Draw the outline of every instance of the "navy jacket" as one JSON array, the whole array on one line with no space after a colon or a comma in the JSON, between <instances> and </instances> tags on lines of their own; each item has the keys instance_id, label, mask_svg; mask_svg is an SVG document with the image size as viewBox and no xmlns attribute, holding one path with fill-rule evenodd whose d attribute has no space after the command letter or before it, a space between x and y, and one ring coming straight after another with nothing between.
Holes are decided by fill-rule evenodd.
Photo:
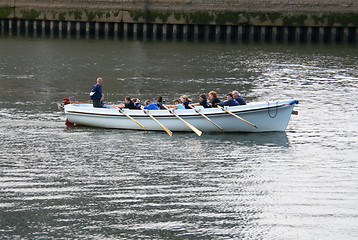
<instances>
[{"instance_id":1,"label":"navy jacket","mask_svg":"<svg viewBox=\"0 0 358 240\"><path fill-rule=\"evenodd\" d=\"M102 96L102 86L97 84L95 84L90 94L91 101L92 100L101 100Z\"/></svg>"},{"instance_id":2,"label":"navy jacket","mask_svg":"<svg viewBox=\"0 0 358 240\"><path fill-rule=\"evenodd\" d=\"M191 109L191 107L189 107L189 103L190 104L193 102L186 101L184 102L183 103L183 104L186 110L187 109Z\"/></svg>"},{"instance_id":3,"label":"navy jacket","mask_svg":"<svg viewBox=\"0 0 358 240\"><path fill-rule=\"evenodd\" d=\"M246 103L244 99L240 96L239 96L234 99L241 105L246 105Z\"/></svg>"},{"instance_id":4,"label":"navy jacket","mask_svg":"<svg viewBox=\"0 0 358 240\"><path fill-rule=\"evenodd\" d=\"M138 109L135 105L133 101L128 102L130 103L125 103L125 108L132 109Z\"/></svg>"},{"instance_id":5,"label":"navy jacket","mask_svg":"<svg viewBox=\"0 0 358 240\"><path fill-rule=\"evenodd\" d=\"M200 105L204 107L205 108L211 108L210 104L208 103L206 99L204 99L204 100L200 102Z\"/></svg>"},{"instance_id":6,"label":"navy jacket","mask_svg":"<svg viewBox=\"0 0 358 240\"><path fill-rule=\"evenodd\" d=\"M158 108L161 109L167 109L162 105L167 103L165 101L161 102L157 102Z\"/></svg>"},{"instance_id":7,"label":"navy jacket","mask_svg":"<svg viewBox=\"0 0 358 240\"><path fill-rule=\"evenodd\" d=\"M222 103L217 104L219 105L222 106L239 106L240 104L233 98L229 100Z\"/></svg>"}]
</instances>

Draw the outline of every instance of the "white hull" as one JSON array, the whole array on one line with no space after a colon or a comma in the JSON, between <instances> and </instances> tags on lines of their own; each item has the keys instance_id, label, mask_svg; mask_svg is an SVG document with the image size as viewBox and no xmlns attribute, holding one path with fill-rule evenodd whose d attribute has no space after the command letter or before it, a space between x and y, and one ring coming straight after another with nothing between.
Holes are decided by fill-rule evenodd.
<instances>
[{"instance_id":1,"label":"white hull","mask_svg":"<svg viewBox=\"0 0 358 240\"><path fill-rule=\"evenodd\" d=\"M279 131L285 131L291 115L293 108L298 102L295 100L286 100L271 102L254 103L242 106L228 107L228 110L258 127L256 128L218 108L197 108L205 115L222 128L223 132L256 132ZM66 116L69 121L78 125L106 128L132 129L137 130L144 130L143 128L111 106L104 106L107 108L93 108L91 104L69 104L64 106ZM175 110L175 113L187 122L203 132L221 132L221 130L194 110L186 110ZM172 131L192 131L188 126L167 110L149 110L150 114L166 127ZM146 130L152 130L163 131L163 128L146 114L143 110L135 110L123 109L124 112L132 117L146 128Z\"/></svg>"}]
</instances>

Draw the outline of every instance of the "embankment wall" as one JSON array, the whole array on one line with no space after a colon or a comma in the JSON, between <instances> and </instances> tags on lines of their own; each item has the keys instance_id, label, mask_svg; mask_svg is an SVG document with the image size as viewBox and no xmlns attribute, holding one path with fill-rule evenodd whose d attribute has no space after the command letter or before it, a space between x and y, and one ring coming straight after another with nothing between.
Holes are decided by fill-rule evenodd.
<instances>
[{"instance_id":1,"label":"embankment wall","mask_svg":"<svg viewBox=\"0 0 358 240\"><path fill-rule=\"evenodd\" d=\"M11 18L31 20L46 20L98 22L154 23L164 24L198 24L221 25L236 25L245 24L255 26L331 26L358 27L358 0L352 0L74 0L0 0L0 18Z\"/></svg>"},{"instance_id":2,"label":"embankment wall","mask_svg":"<svg viewBox=\"0 0 358 240\"><path fill-rule=\"evenodd\" d=\"M239 41L243 40L286 41L358 42L358 0L74 0L0 0L0 34L24 34L43 35L112 37L145 38L155 39L224 40Z\"/></svg>"}]
</instances>

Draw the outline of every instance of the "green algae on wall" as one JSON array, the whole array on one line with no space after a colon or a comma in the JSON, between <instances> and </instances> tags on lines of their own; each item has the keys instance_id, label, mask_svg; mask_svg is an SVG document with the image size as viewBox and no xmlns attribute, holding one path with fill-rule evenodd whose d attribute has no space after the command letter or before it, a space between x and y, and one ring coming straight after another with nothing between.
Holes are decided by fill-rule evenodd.
<instances>
[{"instance_id":1,"label":"green algae on wall","mask_svg":"<svg viewBox=\"0 0 358 240\"><path fill-rule=\"evenodd\" d=\"M336 25L349 26L358 26L358 14L356 13L348 13L346 14L325 14L317 16L318 15L313 15L312 18L313 19L315 24L317 25L332 26Z\"/></svg>"},{"instance_id":2,"label":"green algae on wall","mask_svg":"<svg viewBox=\"0 0 358 240\"><path fill-rule=\"evenodd\" d=\"M186 14L183 13L181 14L187 24L209 24L209 23L214 21L215 19L215 18L212 14L203 12L198 12L194 13Z\"/></svg>"},{"instance_id":3,"label":"green algae on wall","mask_svg":"<svg viewBox=\"0 0 358 240\"><path fill-rule=\"evenodd\" d=\"M177 12L165 11L147 11L133 10L115 9L102 11L85 9L73 9L69 10L57 8L55 9L26 9L11 7L2 7L0 10L0 18L16 18L32 20L44 20L77 21L85 21L92 22L96 21L127 22L157 23L172 24L188 24L231 25L273 26L315 26L358 27L358 13L321 13L323 14L313 13L273 12L235 12L231 11L223 12L207 11L187 12L181 11Z\"/></svg>"},{"instance_id":4,"label":"green algae on wall","mask_svg":"<svg viewBox=\"0 0 358 240\"><path fill-rule=\"evenodd\" d=\"M131 17L134 21L138 21L141 19L145 20L147 22L156 22L156 20L157 18L161 20L164 23L166 23L169 17L172 13L168 12L163 12L145 11L128 11Z\"/></svg>"},{"instance_id":5,"label":"green algae on wall","mask_svg":"<svg viewBox=\"0 0 358 240\"><path fill-rule=\"evenodd\" d=\"M86 17L87 15L87 21L91 22L103 17L104 13L100 11L88 11L86 8L85 13Z\"/></svg>"},{"instance_id":6,"label":"green algae on wall","mask_svg":"<svg viewBox=\"0 0 358 240\"><path fill-rule=\"evenodd\" d=\"M216 19L215 17L215 22L218 24L238 24L240 20L240 13L226 12L228 13L223 13L217 14Z\"/></svg>"},{"instance_id":7,"label":"green algae on wall","mask_svg":"<svg viewBox=\"0 0 358 240\"><path fill-rule=\"evenodd\" d=\"M72 11L70 11L67 13L71 16L73 15L75 20L81 20L82 18L82 11L76 10Z\"/></svg>"},{"instance_id":8,"label":"green algae on wall","mask_svg":"<svg viewBox=\"0 0 358 240\"><path fill-rule=\"evenodd\" d=\"M283 25L286 26L304 26L305 24L306 18L307 20L307 15L299 15L295 16L284 16L282 19Z\"/></svg>"},{"instance_id":9,"label":"green algae on wall","mask_svg":"<svg viewBox=\"0 0 358 240\"><path fill-rule=\"evenodd\" d=\"M41 12L42 11L38 11L34 9L30 9L32 10L20 10L20 12L22 15L22 17L20 18L31 20L37 19L40 16Z\"/></svg>"},{"instance_id":10,"label":"green algae on wall","mask_svg":"<svg viewBox=\"0 0 358 240\"><path fill-rule=\"evenodd\" d=\"M9 17L10 14L14 14L15 10L15 8L11 7L3 7L5 8L0 8L0 18L5 18Z\"/></svg>"}]
</instances>

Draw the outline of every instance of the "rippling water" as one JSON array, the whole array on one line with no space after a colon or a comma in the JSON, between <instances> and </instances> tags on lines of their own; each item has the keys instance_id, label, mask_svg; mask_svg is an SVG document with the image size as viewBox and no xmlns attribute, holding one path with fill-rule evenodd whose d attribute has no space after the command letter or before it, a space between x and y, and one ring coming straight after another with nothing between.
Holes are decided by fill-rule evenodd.
<instances>
[{"instance_id":1,"label":"rippling water","mask_svg":"<svg viewBox=\"0 0 358 240\"><path fill-rule=\"evenodd\" d=\"M342 45L227 44L210 43L156 42L22 38L1 37L0 42L0 120L0 143L2 151L0 166L0 238L45 239L51 238L132 239L358 239L358 162L358 106L356 98L358 94L358 50L356 46ZM285 133L246 134L205 134L200 137L189 133L175 133L171 139L165 132L155 132L101 129L81 127L66 128L64 114L57 109L56 103L69 96L80 101L86 101L97 76L102 76L105 82L103 87L106 103L118 103L127 95L153 99L160 94L170 101L184 93L197 100L200 93L216 90L222 99L228 91L238 89L248 101L264 101L291 97L300 100L298 116L292 116Z\"/></svg>"}]
</instances>

